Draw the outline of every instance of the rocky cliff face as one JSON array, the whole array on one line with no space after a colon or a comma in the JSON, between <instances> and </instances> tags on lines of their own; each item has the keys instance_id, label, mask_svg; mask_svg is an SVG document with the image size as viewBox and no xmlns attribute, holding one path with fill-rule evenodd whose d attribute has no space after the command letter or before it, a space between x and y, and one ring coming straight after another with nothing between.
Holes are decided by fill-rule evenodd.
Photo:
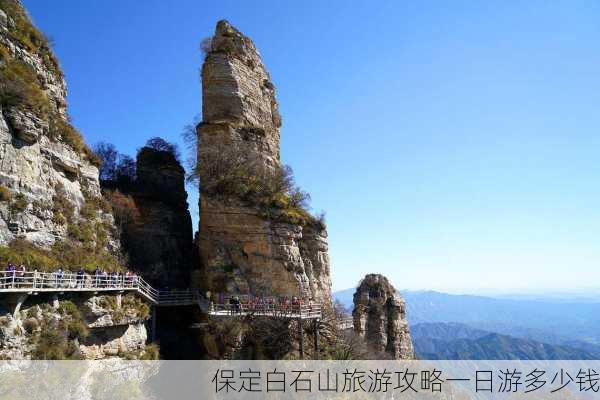
<instances>
[{"instance_id":1,"label":"rocky cliff face","mask_svg":"<svg viewBox=\"0 0 600 400\"><path fill-rule=\"evenodd\" d=\"M66 111L66 85L57 62L43 35L33 27L20 3L15 0L1 0L0 5L0 94L0 192L0 244L4 245L16 238L22 238L41 246L47 247L67 236L67 216L63 215L55 203L67 204L77 216L85 204L87 198L100 196L98 170L93 157L78 133L68 122Z\"/></svg>"},{"instance_id":2,"label":"rocky cliff face","mask_svg":"<svg viewBox=\"0 0 600 400\"><path fill-rule=\"evenodd\" d=\"M281 122L273 84L252 41L225 21L220 21L210 43L202 69L203 119L197 130L199 142L198 157L201 163L211 158L211 153L227 154L227 162L215 162L206 169L211 173L201 174L199 245L202 269L196 282L206 282L205 287L213 292L244 293L270 295L306 296L329 303L331 291L327 237L325 228L308 217L302 221L281 217L285 213L254 205L232 192L215 193L207 190L218 178L231 172L231 162L241 153L239 165L259 165L261 171L276 173L281 170L279 143ZM240 186L253 185L251 173L247 182L242 182ZM285 193L279 201L286 204Z\"/></svg>"},{"instance_id":3,"label":"rocky cliff face","mask_svg":"<svg viewBox=\"0 0 600 400\"><path fill-rule=\"evenodd\" d=\"M0 359L99 359L111 357L143 358L146 354L147 331L144 323L149 317L149 307L133 295L127 295L117 300L117 296L98 296L72 295L58 299L30 297L15 313L13 301L17 298L3 297L0 302L0 310L4 314L0 318Z\"/></svg>"},{"instance_id":4,"label":"rocky cliff face","mask_svg":"<svg viewBox=\"0 0 600 400\"><path fill-rule=\"evenodd\" d=\"M44 35L34 27L19 0L0 0L0 268L4 269L7 261L26 264L29 269L50 270L60 265L71 269L84 267L91 271L97 264L109 270L124 266L119 243L116 239L117 232L110 206L102 197L98 176L98 161L68 119L66 107L66 87L63 75ZM4 293L0 300L0 358L99 358L121 355L136 357L145 351L147 308L139 298L125 296L123 306L115 306L117 296L94 296L90 298L60 294L60 306L43 294L32 296L15 312L15 294Z\"/></svg>"},{"instance_id":5,"label":"rocky cliff face","mask_svg":"<svg viewBox=\"0 0 600 400\"><path fill-rule=\"evenodd\" d=\"M406 309L404 301L395 289L383 275L369 274L362 280L353 297L354 306L353 315L355 332L364 338L375 351L388 354L394 359L414 359L414 354L412 342L405 313Z\"/></svg>"},{"instance_id":6,"label":"rocky cliff face","mask_svg":"<svg viewBox=\"0 0 600 400\"><path fill-rule=\"evenodd\" d=\"M185 188L185 171L172 153L144 146L137 154L137 176L134 182L117 185L122 194L129 198L130 208L124 218L120 218L117 212L117 221L121 226L123 247L129 256L130 267L140 273L149 283L158 287L176 287L185 288L189 287L189 280L193 258L193 232Z\"/></svg>"}]
</instances>

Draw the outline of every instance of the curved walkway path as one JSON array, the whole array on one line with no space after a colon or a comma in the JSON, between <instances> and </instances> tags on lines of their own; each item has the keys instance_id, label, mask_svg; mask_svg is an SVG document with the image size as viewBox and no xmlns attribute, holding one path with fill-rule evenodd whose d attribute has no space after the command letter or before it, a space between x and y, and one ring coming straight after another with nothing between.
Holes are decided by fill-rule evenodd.
<instances>
[{"instance_id":1,"label":"curved walkway path","mask_svg":"<svg viewBox=\"0 0 600 400\"><path fill-rule=\"evenodd\" d=\"M57 293L70 292L136 292L157 307L172 306L198 305L204 313L217 317L237 317L250 315L300 319L321 319L321 304L286 306L269 304L252 306L244 304L235 305L225 304L215 304L206 299L198 290L183 289L164 291L156 290L142 278L138 276L128 277L122 276L116 277L106 276L80 275L68 272L61 273L27 272L21 274L17 271L0 271L0 294L5 293L36 294L42 292L53 292Z\"/></svg>"}]
</instances>

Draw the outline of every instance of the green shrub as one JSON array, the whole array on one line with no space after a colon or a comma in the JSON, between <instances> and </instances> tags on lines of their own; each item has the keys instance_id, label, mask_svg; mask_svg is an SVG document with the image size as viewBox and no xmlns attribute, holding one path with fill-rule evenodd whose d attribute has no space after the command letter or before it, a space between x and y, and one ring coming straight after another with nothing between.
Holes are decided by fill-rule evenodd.
<instances>
[{"instance_id":1,"label":"green shrub","mask_svg":"<svg viewBox=\"0 0 600 400\"><path fill-rule=\"evenodd\" d=\"M41 270L53 270L59 263L57 259L52 255L50 251L38 248L31 243L22 239L12 240L9 246L0 246L0 265L5 265L10 261L14 264L24 264L30 269L37 268Z\"/></svg>"},{"instance_id":2,"label":"green shrub","mask_svg":"<svg viewBox=\"0 0 600 400\"><path fill-rule=\"evenodd\" d=\"M160 355L159 346L153 343L146 345L144 352L140 359L143 360L158 360Z\"/></svg>"},{"instance_id":3,"label":"green shrub","mask_svg":"<svg viewBox=\"0 0 600 400\"><path fill-rule=\"evenodd\" d=\"M79 319L82 317L78 308L73 302L68 300L63 300L65 301L60 301L59 305L60 305L59 309L63 315L73 317L71 318Z\"/></svg>"},{"instance_id":4,"label":"green shrub","mask_svg":"<svg viewBox=\"0 0 600 400\"><path fill-rule=\"evenodd\" d=\"M9 189L3 186L0 186L0 202L8 202L10 201L12 197L11 193Z\"/></svg>"},{"instance_id":5,"label":"green shrub","mask_svg":"<svg viewBox=\"0 0 600 400\"><path fill-rule=\"evenodd\" d=\"M88 221L83 221L76 224L68 224L67 230L69 237L85 244L89 244L95 241L94 225Z\"/></svg>"},{"instance_id":6,"label":"green shrub","mask_svg":"<svg viewBox=\"0 0 600 400\"><path fill-rule=\"evenodd\" d=\"M0 56L2 60L0 67L0 106L8 108L13 107L24 111L28 110L33 112L39 117L48 121L49 125L48 136L53 140L61 140L73 148L77 153L81 154L94 165L99 167L101 162L99 158L85 143L80 133L58 113L57 107L51 104L35 71L27 64L13 57L10 52L4 45L0 44ZM37 52L47 66L59 76L63 75L48 46L46 38L30 23L26 14L19 6L15 6L11 0L0 0L0 7L6 7L11 11L8 15L16 15L15 20L17 27L9 32L13 37L30 50ZM27 33L17 34L24 31Z\"/></svg>"},{"instance_id":7,"label":"green shrub","mask_svg":"<svg viewBox=\"0 0 600 400\"><path fill-rule=\"evenodd\" d=\"M121 323L125 320L125 316L126 316L123 310L121 309L115 309L111 311L111 317L114 323Z\"/></svg>"},{"instance_id":8,"label":"green shrub","mask_svg":"<svg viewBox=\"0 0 600 400\"><path fill-rule=\"evenodd\" d=\"M58 77L62 77L63 75L57 60L52 53L50 48L50 44L45 35L35 28L24 9L14 0L0 0L0 7L14 22L14 27L8 30L8 35L14 40L19 42L30 51L37 54L42 60L47 68L55 73Z\"/></svg>"},{"instance_id":9,"label":"green shrub","mask_svg":"<svg viewBox=\"0 0 600 400\"><path fill-rule=\"evenodd\" d=\"M50 250L39 248L27 241L20 239L11 241L8 246L0 246L0 264L5 265L10 261L15 264L24 264L31 270L36 268L40 271L54 271L59 265L71 267L80 266L91 272L99 265L110 271L119 270L124 270L125 260L118 255L110 253L106 248L97 249L93 248L91 249L70 241L57 241Z\"/></svg>"},{"instance_id":10,"label":"green shrub","mask_svg":"<svg viewBox=\"0 0 600 400\"><path fill-rule=\"evenodd\" d=\"M32 333L39 327L39 323L38 323L37 319L33 318L30 317L23 322L23 327L27 333L31 334Z\"/></svg>"},{"instance_id":11,"label":"green shrub","mask_svg":"<svg viewBox=\"0 0 600 400\"><path fill-rule=\"evenodd\" d=\"M88 220L95 219L97 216L97 212L98 208L96 204L94 204L94 202L88 200L81 209L80 214L81 217Z\"/></svg>"},{"instance_id":12,"label":"green shrub","mask_svg":"<svg viewBox=\"0 0 600 400\"><path fill-rule=\"evenodd\" d=\"M232 198L237 199L249 206L258 208L264 218L299 224L315 224L318 220L308 212L310 198L309 194L297 187L294 180L293 172L290 167L277 165L270 167L266 166L264 160L259 157L250 149L242 145L233 143L209 146L202 149L199 159L193 174L199 178L202 193L210 196L228 199Z\"/></svg>"},{"instance_id":13,"label":"green shrub","mask_svg":"<svg viewBox=\"0 0 600 400\"><path fill-rule=\"evenodd\" d=\"M67 358L67 340L63 333L54 328L48 328L41 331L36 343L35 348L32 353L32 358L40 360L61 360Z\"/></svg>"},{"instance_id":14,"label":"green shrub","mask_svg":"<svg viewBox=\"0 0 600 400\"><path fill-rule=\"evenodd\" d=\"M76 339L74 338L83 339L90 335L89 334L89 330L86 324L81 320L74 320L69 322L67 326L67 330L69 338Z\"/></svg>"},{"instance_id":15,"label":"green shrub","mask_svg":"<svg viewBox=\"0 0 600 400\"><path fill-rule=\"evenodd\" d=\"M109 310L115 310L117 307L116 301L115 297L111 296L104 296L99 299L98 305L102 308Z\"/></svg>"},{"instance_id":16,"label":"green shrub","mask_svg":"<svg viewBox=\"0 0 600 400\"><path fill-rule=\"evenodd\" d=\"M59 185L56 189L56 193L53 197L53 207L52 209L55 217L60 221L70 222L74 220L74 206L67 198L64 193L64 188ZM58 217L59 214L62 217Z\"/></svg>"},{"instance_id":17,"label":"green shrub","mask_svg":"<svg viewBox=\"0 0 600 400\"><path fill-rule=\"evenodd\" d=\"M54 223L58 225L64 225L68 222L67 221L66 217L59 212L56 213L55 212L52 218L53 223Z\"/></svg>"},{"instance_id":18,"label":"green shrub","mask_svg":"<svg viewBox=\"0 0 600 400\"><path fill-rule=\"evenodd\" d=\"M31 110L41 117L48 117L51 112L51 105L45 93L41 88L41 86L35 73L30 66L21 61L11 58L7 58L0 67L0 105L7 108L14 107L23 110Z\"/></svg>"},{"instance_id":19,"label":"green shrub","mask_svg":"<svg viewBox=\"0 0 600 400\"><path fill-rule=\"evenodd\" d=\"M51 249L51 254L58 260L60 260L60 264L68 266L79 266L90 272L94 270L96 266L100 266L108 271L124 270L125 261L120 255L111 253L105 248L98 248L86 246L76 242L68 241L57 241Z\"/></svg>"},{"instance_id":20,"label":"green shrub","mask_svg":"<svg viewBox=\"0 0 600 400\"><path fill-rule=\"evenodd\" d=\"M32 202L32 206L36 211L40 212L51 211L52 209L52 203L49 201L39 200L35 200Z\"/></svg>"},{"instance_id":21,"label":"green shrub","mask_svg":"<svg viewBox=\"0 0 600 400\"><path fill-rule=\"evenodd\" d=\"M40 306L33 306L27 310L25 314L27 318L32 318L36 319L38 313L39 307Z\"/></svg>"},{"instance_id":22,"label":"green shrub","mask_svg":"<svg viewBox=\"0 0 600 400\"><path fill-rule=\"evenodd\" d=\"M16 213L20 213L24 212L27 208L29 204L26 197L21 193L17 193L13 198L10 204L10 208L11 212Z\"/></svg>"},{"instance_id":23,"label":"green shrub","mask_svg":"<svg viewBox=\"0 0 600 400\"><path fill-rule=\"evenodd\" d=\"M137 316L138 318L145 319L149 317L150 313L150 308L147 303L138 297L133 294L126 294L122 299L122 308L125 313Z\"/></svg>"}]
</instances>

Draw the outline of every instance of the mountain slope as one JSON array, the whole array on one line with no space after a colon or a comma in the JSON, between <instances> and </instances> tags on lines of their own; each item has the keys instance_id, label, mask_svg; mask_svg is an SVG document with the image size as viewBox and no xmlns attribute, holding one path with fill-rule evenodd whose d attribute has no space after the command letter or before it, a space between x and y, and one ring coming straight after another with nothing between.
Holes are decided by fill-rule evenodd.
<instances>
[{"instance_id":1,"label":"mountain slope","mask_svg":"<svg viewBox=\"0 0 600 400\"><path fill-rule=\"evenodd\" d=\"M513 337L471 328L463 324L428 323L414 325L411 329L416 353L420 359L470 359L493 360L515 359L526 360L598 359L600 353L564 346L551 345L532 340Z\"/></svg>"}]
</instances>

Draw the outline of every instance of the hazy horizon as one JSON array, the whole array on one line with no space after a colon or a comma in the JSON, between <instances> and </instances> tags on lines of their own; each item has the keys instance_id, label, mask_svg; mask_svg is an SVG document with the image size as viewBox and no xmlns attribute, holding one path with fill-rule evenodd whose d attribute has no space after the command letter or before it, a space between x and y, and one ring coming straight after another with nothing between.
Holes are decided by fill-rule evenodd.
<instances>
[{"instance_id":1,"label":"hazy horizon","mask_svg":"<svg viewBox=\"0 0 600 400\"><path fill-rule=\"evenodd\" d=\"M467 289L447 290L433 288L413 289L397 288L400 293L435 293L459 296L475 296L499 299L516 300L566 301L577 302L600 302L600 288L593 288L578 290L550 291L542 290L521 291L505 290L501 289L497 290L473 290ZM333 294L341 293L350 290L354 290L355 286L341 289L334 289Z\"/></svg>"}]
</instances>

